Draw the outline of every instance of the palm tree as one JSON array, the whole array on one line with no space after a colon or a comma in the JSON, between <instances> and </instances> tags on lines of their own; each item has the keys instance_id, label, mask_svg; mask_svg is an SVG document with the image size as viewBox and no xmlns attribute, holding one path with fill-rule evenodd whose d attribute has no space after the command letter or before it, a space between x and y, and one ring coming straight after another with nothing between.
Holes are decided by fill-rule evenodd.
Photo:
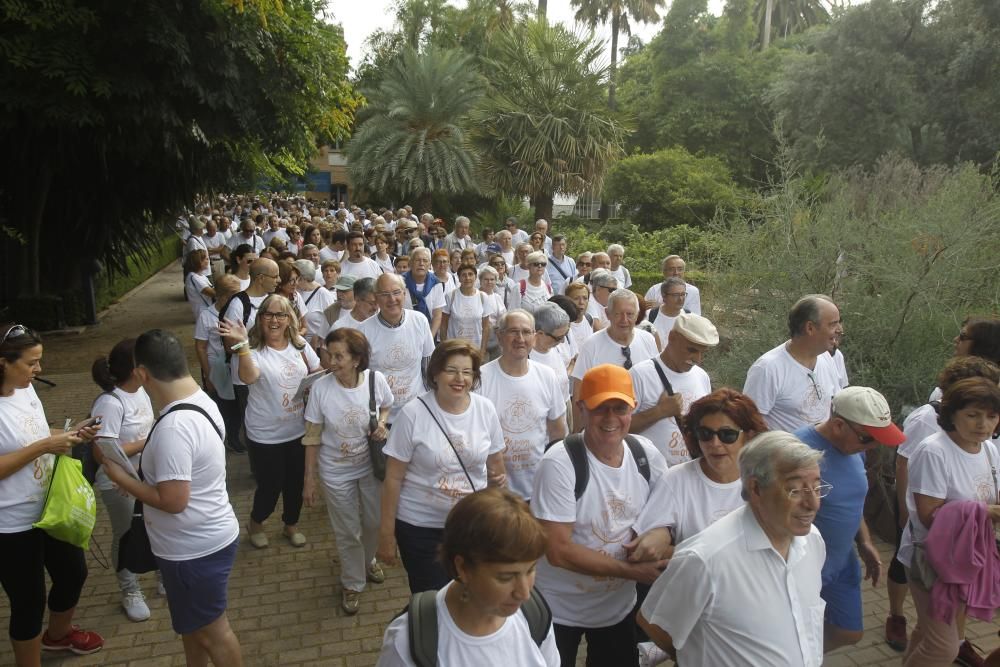
<instances>
[{"instance_id":1,"label":"palm tree","mask_svg":"<svg viewBox=\"0 0 1000 667\"><path fill-rule=\"evenodd\" d=\"M590 38L581 40L559 25L550 25L543 19L524 22L496 41L496 48L484 65L490 88L481 105L473 112L470 132L473 144L479 150L482 182L496 194L530 196L538 218L551 218L554 193L576 194L599 191L608 166L623 153L626 130L602 102L607 69L599 64L604 48Z\"/></svg>"},{"instance_id":2,"label":"palm tree","mask_svg":"<svg viewBox=\"0 0 1000 667\"><path fill-rule=\"evenodd\" d=\"M663 6L665 0L571 0L571 5L577 8L575 16L576 20L584 23L592 29L599 24L607 23L610 17L611 27L611 54L608 85L608 105L611 110L616 110L615 81L617 66L619 32L623 32L627 35L631 35L631 20L641 23L657 22L661 19L657 10Z\"/></svg>"},{"instance_id":3,"label":"palm tree","mask_svg":"<svg viewBox=\"0 0 1000 667\"><path fill-rule=\"evenodd\" d=\"M831 14L825 6L823 0L755 0L753 8L754 21L758 29L757 33L762 49L766 51L771 41L773 29L782 37L801 32L814 25L831 22Z\"/></svg>"},{"instance_id":4,"label":"palm tree","mask_svg":"<svg viewBox=\"0 0 1000 667\"><path fill-rule=\"evenodd\" d=\"M429 210L432 193L457 193L475 191L474 159L461 126L462 121L483 95L484 81L472 66L470 57L458 51L430 47L422 54L407 48L390 67L376 90L363 91L370 104L360 115L361 121L345 150L352 179L359 186L379 193L418 198L419 210Z\"/></svg>"}]
</instances>

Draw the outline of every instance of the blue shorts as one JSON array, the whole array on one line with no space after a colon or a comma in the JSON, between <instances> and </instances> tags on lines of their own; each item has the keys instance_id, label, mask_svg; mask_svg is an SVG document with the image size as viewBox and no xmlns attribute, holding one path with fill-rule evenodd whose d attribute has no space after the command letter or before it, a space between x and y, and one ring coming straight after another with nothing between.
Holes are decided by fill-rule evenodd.
<instances>
[{"instance_id":1,"label":"blue shorts","mask_svg":"<svg viewBox=\"0 0 1000 667\"><path fill-rule=\"evenodd\" d=\"M187 561L171 561L157 558L167 599L173 630L179 635L189 634L206 626L216 620L226 611L228 578L235 560L239 540L238 538L229 545L209 555Z\"/></svg>"},{"instance_id":2,"label":"blue shorts","mask_svg":"<svg viewBox=\"0 0 1000 667\"><path fill-rule=\"evenodd\" d=\"M821 598L826 602L825 615L825 621L830 625L849 631L863 631L863 614L861 588L862 574L860 559L852 552L841 569L824 578L821 594Z\"/></svg>"}]
</instances>

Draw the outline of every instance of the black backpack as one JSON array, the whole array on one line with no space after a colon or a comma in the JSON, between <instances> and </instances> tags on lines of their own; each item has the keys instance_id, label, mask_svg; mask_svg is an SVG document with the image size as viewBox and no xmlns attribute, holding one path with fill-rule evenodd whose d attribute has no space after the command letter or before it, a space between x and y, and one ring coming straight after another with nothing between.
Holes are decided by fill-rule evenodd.
<instances>
[{"instance_id":1,"label":"black backpack","mask_svg":"<svg viewBox=\"0 0 1000 667\"><path fill-rule=\"evenodd\" d=\"M566 437L563 442L574 469L575 477L574 496L577 501L581 498L587 487L590 475L589 466L582 434L576 433ZM648 483L651 475L649 462L643 447L633 435L625 435L625 442L631 453L639 472ZM547 449L558 441L553 441L545 448Z\"/></svg>"},{"instance_id":2,"label":"black backpack","mask_svg":"<svg viewBox=\"0 0 1000 667\"><path fill-rule=\"evenodd\" d=\"M248 323L254 307L246 291L240 291L233 295L225 304L219 312L218 319L220 323L224 320L232 302L239 299L243 307L243 315L242 320L245 327ZM225 355L225 359L228 364L232 356L232 352L227 345L223 345Z\"/></svg>"},{"instance_id":3,"label":"black backpack","mask_svg":"<svg viewBox=\"0 0 1000 667\"><path fill-rule=\"evenodd\" d=\"M408 613L408 632L411 658L418 667L437 667L438 632L436 590L428 590L413 595L408 606L402 613ZM530 598L520 606L520 612L525 616L531 636L536 645L540 647L549 633L552 623L552 614L541 593L532 587Z\"/></svg>"}]
</instances>

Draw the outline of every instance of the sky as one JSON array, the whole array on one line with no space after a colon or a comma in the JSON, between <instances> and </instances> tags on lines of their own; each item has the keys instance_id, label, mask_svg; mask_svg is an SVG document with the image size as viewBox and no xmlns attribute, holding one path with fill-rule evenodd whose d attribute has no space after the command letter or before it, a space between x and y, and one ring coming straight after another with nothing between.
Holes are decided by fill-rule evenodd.
<instances>
[{"instance_id":1,"label":"sky","mask_svg":"<svg viewBox=\"0 0 1000 667\"><path fill-rule=\"evenodd\" d=\"M361 59L361 48L367 36L380 27L391 29L393 25L393 0L327 0L327 9L333 21L341 24L344 29L348 55L351 61L352 68L357 66ZM574 16L575 11L568 0L548 0L547 15L550 21L559 22L574 30L584 33L586 28L575 23ZM635 24L632 33L638 36L647 43L660 29L660 24ZM610 28L606 25L600 26L595 30L596 35L607 41L606 48L610 52ZM709 9L714 13L720 13L725 0L710 0ZM451 4L458 6L465 6L464 0L451 0ZM627 40L622 34L619 38L619 46L624 46ZM667 13L665 9L661 13L661 17ZM669 0L665 5L669 7Z\"/></svg>"}]
</instances>

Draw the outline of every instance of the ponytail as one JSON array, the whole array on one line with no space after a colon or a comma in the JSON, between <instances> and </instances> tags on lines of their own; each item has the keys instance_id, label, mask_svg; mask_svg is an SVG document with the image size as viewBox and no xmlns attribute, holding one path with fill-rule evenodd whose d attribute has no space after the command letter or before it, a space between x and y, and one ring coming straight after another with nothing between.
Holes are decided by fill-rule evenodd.
<instances>
[{"instance_id":1,"label":"ponytail","mask_svg":"<svg viewBox=\"0 0 1000 667\"><path fill-rule=\"evenodd\" d=\"M118 385L127 381L133 372L134 366L134 356L135 338L126 338L117 343L106 357L100 357L94 361L91 371L92 379L104 391L111 391Z\"/></svg>"}]
</instances>

